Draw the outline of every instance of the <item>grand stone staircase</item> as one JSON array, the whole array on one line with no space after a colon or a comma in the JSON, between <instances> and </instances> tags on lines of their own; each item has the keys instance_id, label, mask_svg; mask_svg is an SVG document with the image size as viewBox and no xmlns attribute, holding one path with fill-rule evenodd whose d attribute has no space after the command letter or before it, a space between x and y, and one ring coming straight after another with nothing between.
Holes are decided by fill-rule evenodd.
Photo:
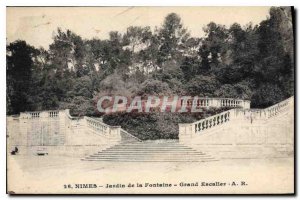
<instances>
[{"instance_id":1,"label":"grand stone staircase","mask_svg":"<svg viewBox=\"0 0 300 200\"><path fill-rule=\"evenodd\" d=\"M81 160L88 161L104 161L127 162L205 162L218 161L213 157L205 153L196 150L190 147L181 144L176 141L158 141L147 141L143 142L122 143L88 156Z\"/></svg>"}]
</instances>

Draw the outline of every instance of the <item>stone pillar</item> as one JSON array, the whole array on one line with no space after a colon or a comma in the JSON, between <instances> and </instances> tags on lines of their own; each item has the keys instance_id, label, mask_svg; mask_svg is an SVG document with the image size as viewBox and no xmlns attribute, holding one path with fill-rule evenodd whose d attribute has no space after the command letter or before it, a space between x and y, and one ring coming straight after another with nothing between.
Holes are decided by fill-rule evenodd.
<instances>
[{"instance_id":1,"label":"stone pillar","mask_svg":"<svg viewBox=\"0 0 300 200\"><path fill-rule=\"evenodd\" d=\"M193 134L195 134L195 129L194 124L187 124L182 123L178 124L179 126L179 142L184 143L190 143L192 142Z\"/></svg>"},{"instance_id":2,"label":"stone pillar","mask_svg":"<svg viewBox=\"0 0 300 200\"><path fill-rule=\"evenodd\" d=\"M66 138L66 115L64 110L62 110L58 112L59 126L59 145L63 145L67 142L65 140Z\"/></svg>"},{"instance_id":3,"label":"stone pillar","mask_svg":"<svg viewBox=\"0 0 300 200\"><path fill-rule=\"evenodd\" d=\"M243 103L244 104L243 107L245 109L250 109L250 107L251 101L247 100L244 100Z\"/></svg>"},{"instance_id":4,"label":"stone pillar","mask_svg":"<svg viewBox=\"0 0 300 200\"><path fill-rule=\"evenodd\" d=\"M221 104L220 99L218 99L212 98L214 99L210 99L211 103L210 106L213 107L217 108L221 107Z\"/></svg>"},{"instance_id":5,"label":"stone pillar","mask_svg":"<svg viewBox=\"0 0 300 200\"><path fill-rule=\"evenodd\" d=\"M48 112L41 112L39 116L41 117L39 118L48 118L49 116Z\"/></svg>"},{"instance_id":6,"label":"stone pillar","mask_svg":"<svg viewBox=\"0 0 300 200\"><path fill-rule=\"evenodd\" d=\"M121 141L121 126L110 126L109 129L109 134L110 142L117 142Z\"/></svg>"}]
</instances>

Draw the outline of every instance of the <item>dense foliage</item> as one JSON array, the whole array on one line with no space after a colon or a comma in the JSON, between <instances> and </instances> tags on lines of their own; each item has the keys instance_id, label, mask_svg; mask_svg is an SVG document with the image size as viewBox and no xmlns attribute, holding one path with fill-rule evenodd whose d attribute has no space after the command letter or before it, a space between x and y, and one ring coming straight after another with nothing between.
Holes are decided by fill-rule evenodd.
<instances>
[{"instance_id":1,"label":"dense foliage","mask_svg":"<svg viewBox=\"0 0 300 200\"><path fill-rule=\"evenodd\" d=\"M199 120L222 112L231 108L227 107L221 108L214 108L208 109L198 113L173 113L167 112L163 113L159 112L144 113L140 113L136 112L130 113L123 112L104 115L103 120L105 123L114 126L120 126L124 129L129 131L133 135L143 140L168 139L178 139L179 129L178 123L191 123Z\"/></svg>"},{"instance_id":2,"label":"dense foliage","mask_svg":"<svg viewBox=\"0 0 300 200\"><path fill-rule=\"evenodd\" d=\"M7 45L7 114L15 114L28 110L71 109L73 115L97 115L95 108L95 101L100 94L114 94L130 96L154 94L160 95L165 94L209 96L214 97L235 97L252 100L252 107L264 107L280 101L294 94L294 60L292 18L290 8L270 8L270 17L257 25L249 24L243 27L236 23L228 27L212 22L203 28L206 34L203 38L191 37L188 30L184 27L179 16L174 13L169 14L165 19L162 26L152 30L148 27L129 27L124 35L116 31L111 32L108 40L93 39L85 40L69 30L65 31L58 29L48 50L32 47L24 41L16 41Z\"/></svg>"}]
</instances>

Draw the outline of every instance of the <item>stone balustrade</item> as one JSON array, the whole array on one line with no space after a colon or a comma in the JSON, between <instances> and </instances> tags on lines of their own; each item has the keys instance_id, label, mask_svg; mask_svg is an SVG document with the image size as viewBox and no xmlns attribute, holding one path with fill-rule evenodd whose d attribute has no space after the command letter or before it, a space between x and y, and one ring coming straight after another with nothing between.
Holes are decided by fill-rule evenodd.
<instances>
[{"instance_id":1,"label":"stone balustrade","mask_svg":"<svg viewBox=\"0 0 300 200\"><path fill-rule=\"evenodd\" d=\"M294 97L285 100L265 109L235 108L229 110L209 117L198 121L193 123L185 124L179 124L179 139L192 141L193 139L213 129L219 127L224 128L224 125L229 123L234 127L242 123L248 126L247 124L252 124L254 123L259 126L264 124L269 119L287 110L292 108L288 107L293 105ZM229 103L223 99L221 101L221 105L227 105ZM236 105L236 102L232 102L232 100L229 101L233 104L229 104L230 105Z\"/></svg>"},{"instance_id":2,"label":"stone balustrade","mask_svg":"<svg viewBox=\"0 0 300 200\"><path fill-rule=\"evenodd\" d=\"M232 109L210 117L199 121L194 123L195 127L195 132L199 132L209 128L212 128L218 125L221 125L230 120L230 118L234 117L236 119L245 119L245 117L252 122L254 119L257 120L265 120L277 115L278 114L285 110L291 101L291 97L290 99L285 100L265 109L237 109L239 108ZM232 113L231 115L229 114Z\"/></svg>"},{"instance_id":3,"label":"stone balustrade","mask_svg":"<svg viewBox=\"0 0 300 200\"><path fill-rule=\"evenodd\" d=\"M289 98L279 103L265 109L264 110L266 113L266 117L269 118L276 116L277 114L287 109L290 104L291 106L291 104L294 99L292 96L291 98Z\"/></svg>"},{"instance_id":4,"label":"stone balustrade","mask_svg":"<svg viewBox=\"0 0 300 200\"><path fill-rule=\"evenodd\" d=\"M48 111L48 113L49 117L54 118L59 117L59 111Z\"/></svg>"},{"instance_id":5,"label":"stone balustrade","mask_svg":"<svg viewBox=\"0 0 300 200\"><path fill-rule=\"evenodd\" d=\"M283 111L285 111L291 103L293 100L293 98L290 98L271 106L264 109L236 109L235 112L236 117L238 117L251 120L266 120L275 116Z\"/></svg>"},{"instance_id":6,"label":"stone balustrade","mask_svg":"<svg viewBox=\"0 0 300 200\"><path fill-rule=\"evenodd\" d=\"M212 107L218 108L225 107L240 107L245 109L250 108L250 104L251 102L247 100L236 99L230 98L206 98L208 97L202 98L198 97L196 98L192 98L186 101L186 102L183 100L181 100L181 105L183 105L192 106L195 101L196 106L205 108Z\"/></svg>"},{"instance_id":7,"label":"stone balustrade","mask_svg":"<svg viewBox=\"0 0 300 200\"><path fill-rule=\"evenodd\" d=\"M115 140L119 141L120 139L121 141L121 126L111 126L104 123L98 119L84 116L84 120L86 121L86 127L91 129L95 134L106 137L107 138L112 141Z\"/></svg>"},{"instance_id":8,"label":"stone balustrade","mask_svg":"<svg viewBox=\"0 0 300 200\"><path fill-rule=\"evenodd\" d=\"M201 120L194 123L193 124L193 131L194 133L198 133L202 132L211 128L213 128L217 126L220 126L229 121L230 121L231 115L230 113L233 111L229 110L212 116Z\"/></svg>"},{"instance_id":9,"label":"stone balustrade","mask_svg":"<svg viewBox=\"0 0 300 200\"><path fill-rule=\"evenodd\" d=\"M63 111L55 110L50 110L48 111L43 111L27 112L21 112L20 114L20 118L25 119L31 119L48 118L55 118L59 117L60 112L61 112Z\"/></svg>"},{"instance_id":10,"label":"stone balustrade","mask_svg":"<svg viewBox=\"0 0 300 200\"><path fill-rule=\"evenodd\" d=\"M85 117L85 119L87 123L87 127L88 127L92 129L96 132L105 136L108 136L109 132L109 128L110 128L109 126L95 119L89 117Z\"/></svg>"}]
</instances>

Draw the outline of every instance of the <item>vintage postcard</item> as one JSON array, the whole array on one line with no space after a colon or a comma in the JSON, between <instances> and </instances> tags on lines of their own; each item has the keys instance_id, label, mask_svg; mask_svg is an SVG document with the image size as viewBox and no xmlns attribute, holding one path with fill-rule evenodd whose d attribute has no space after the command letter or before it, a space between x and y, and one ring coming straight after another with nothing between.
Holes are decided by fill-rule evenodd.
<instances>
[{"instance_id":1,"label":"vintage postcard","mask_svg":"<svg viewBox=\"0 0 300 200\"><path fill-rule=\"evenodd\" d=\"M7 7L6 72L7 194L294 194L294 146L294 104L295 68L293 23L294 19L293 7Z\"/></svg>"}]
</instances>

